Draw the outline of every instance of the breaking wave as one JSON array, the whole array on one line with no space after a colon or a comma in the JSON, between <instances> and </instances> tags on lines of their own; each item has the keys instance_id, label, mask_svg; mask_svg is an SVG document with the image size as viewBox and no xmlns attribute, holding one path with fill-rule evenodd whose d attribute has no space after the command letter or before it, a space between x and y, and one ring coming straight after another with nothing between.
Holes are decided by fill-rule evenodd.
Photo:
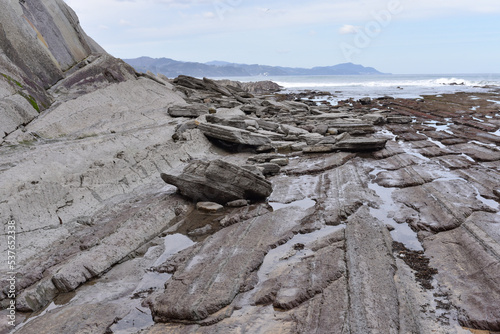
<instances>
[{"instance_id":1,"label":"breaking wave","mask_svg":"<svg viewBox=\"0 0 500 334\"><path fill-rule=\"evenodd\" d=\"M305 89L326 88L359 87L403 87L432 87L455 86L475 87L496 86L500 86L500 80L470 80L459 78L448 78L444 77L435 79L419 79L383 78L376 80L366 80L366 77L362 78L347 80L342 80L341 78L331 77L318 77L315 82L311 77L305 77L302 79L309 79L304 81L288 80L283 78L274 81L282 87L290 89Z\"/></svg>"}]
</instances>

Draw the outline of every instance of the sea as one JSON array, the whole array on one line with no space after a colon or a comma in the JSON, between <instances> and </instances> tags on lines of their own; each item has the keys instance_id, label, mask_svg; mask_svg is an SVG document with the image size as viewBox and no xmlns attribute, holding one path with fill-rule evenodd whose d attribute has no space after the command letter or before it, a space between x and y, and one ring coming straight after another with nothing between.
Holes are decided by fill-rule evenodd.
<instances>
[{"instance_id":1,"label":"sea","mask_svg":"<svg viewBox=\"0 0 500 334\"><path fill-rule=\"evenodd\" d=\"M259 76L232 78L230 79L245 82L268 80L275 82L283 87L282 93L310 91L327 92L331 94L329 99L332 104L340 100L352 98L356 99L364 97L369 97L373 98L385 96L390 96L398 98L418 98L424 95L435 95L460 92L488 92L500 90L500 73L496 74L395 74L373 75L296 76Z\"/></svg>"}]
</instances>

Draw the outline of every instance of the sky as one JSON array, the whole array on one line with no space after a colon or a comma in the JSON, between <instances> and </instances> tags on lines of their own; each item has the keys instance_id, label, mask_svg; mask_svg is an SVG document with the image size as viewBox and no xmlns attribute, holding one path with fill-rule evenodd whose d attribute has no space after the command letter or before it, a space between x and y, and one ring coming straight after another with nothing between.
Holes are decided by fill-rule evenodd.
<instances>
[{"instance_id":1,"label":"sky","mask_svg":"<svg viewBox=\"0 0 500 334\"><path fill-rule=\"evenodd\" d=\"M145 56L156 58L164 57L182 61L206 62L215 60L239 63L311 68L317 66L328 66L348 62L373 67L382 72L403 74L500 73L500 2L496 0L280 0L271 1L250 0L65 0L76 12L85 31L109 53L123 59Z\"/></svg>"}]
</instances>

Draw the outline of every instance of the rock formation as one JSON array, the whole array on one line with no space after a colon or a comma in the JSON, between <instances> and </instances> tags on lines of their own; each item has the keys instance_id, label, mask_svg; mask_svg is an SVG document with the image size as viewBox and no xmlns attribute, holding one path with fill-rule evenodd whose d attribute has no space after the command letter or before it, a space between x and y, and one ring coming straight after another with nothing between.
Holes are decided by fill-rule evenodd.
<instances>
[{"instance_id":1,"label":"rock formation","mask_svg":"<svg viewBox=\"0 0 500 334\"><path fill-rule=\"evenodd\" d=\"M0 146L0 219L3 225L1 252L7 255L8 224L16 226L16 268L0 267L0 276L16 270L16 328L9 327L6 308L11 302L8 285L0 286L0 332L21 333L491 333L500 332L500 236L499 115L498 92L428 96L421 99L377 99L318 105L309 98L316 93L278 94L250 92L238 84L182 76L172 81L160 75L136 73L131 67L107 54L83 33L73 12L60 0L48 0L0 1L0 92L2 139ZM266 83L255 87L274 89Z\"/></svg>"},{"instance_id":2,"label":"rock formation","mask_svg":"<svg viewBox=\"0 0 500 334\"><path fill-rule=\"evenodd\" d=\"M198 160L192 162L185 167L182 172L176 175L172 174L161 173L161 178L167 183L174 185L179 188L180 193L198 202L203 201L213 201L223 204L241 199L252 200L265 200L272 192L272 185L263 176L219 159L207 162Z\"/></svg>"},{"instance_id":3,"label":"rock formation","mask_svg":"<svg viewBox=\"0 0 500 334\"><path fill-rule=\"evenodd\" d=\"M0 133L2 137L13 131L20 125L29 123L41 111L49 107L53 101L52 96L45 90L64 78L66 72L85 59L93 53L106 53L103 49L84 33L80 26L76 14L62 0L20 1L13 1L1 0L2 10L0 14L0 66L2 70L0 84L0 116L2 120L0 127Z\"/></svg>"}]
</instances>

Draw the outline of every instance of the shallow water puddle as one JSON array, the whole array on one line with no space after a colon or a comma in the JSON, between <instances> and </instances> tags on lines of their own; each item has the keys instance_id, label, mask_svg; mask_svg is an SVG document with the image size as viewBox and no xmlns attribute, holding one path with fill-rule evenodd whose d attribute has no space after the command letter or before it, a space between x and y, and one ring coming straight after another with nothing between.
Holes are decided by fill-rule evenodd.
<instances>
[{"instance_id":1,"label":"shallow water puddle","mask_svg":"<svg viewBox=\"0 0 500 334\"><path fill-rule=\"evenodd\" d=\"M183 235L188 237L195 242L199 242L202 241L211 235L223 228L220 223L220 221L227 213L225 208L223 211L214 213L204 212L194 209L176 224L167 230L163 235Z\"/></svg>"},{"instance_id":2,"label":"shallow water puddle","mask_svg":"<svg viewBox=\"0 0 500 334\"><path fill-rule=\"evenodd\" d=\"M154 324L149 308L146 308L141 305L143 298L147 297L153 291L163 288L166 281L171 278L172 274L147 271L132 294L131 302L131 312L122 319L110 327L113 333L118 334L133 334ZM153 267L161 265L173 255L195 244L196 243L183 234L172 234L164 237L164 250L154 263ZM151 248L148 252L152 251ZM148 253L144 256L147 257Z\"/></svg>"},{"instance_id":3,"label":"shallow water puddle","mask_svg":"<svg viewBox=\"0 0 500 334\"><path fill-rule=\"evenodd\" d=\"M404 148L406 154L412 155L424 161L423 162L423 163L418 162L419 165L421 165L431 161L431 159L426 157L420 153L415 150L411 145L411 144L407 142L400 141L398 142L401 147Z\"/></svg>"},{"instance_id":4,"label":"shallow water puddle","mask_svg":"<svg viewBox=\"0 0 500 334\"><path fill-rule=\"evenodd\" d=\"M384 129L379 131L376 133L384 137L388 137L390 141L396 141L397 137L394 133L386 129Z\"/></svg>"},{"instance_id":5,"label":"shallow water puddle","mask_svg":"<svg viewBox=\"0 0 500 334\"><path fill-rule=\"evenodd\" d=\"M371 189L382 199L382 204L377 208L370 208L370 214L385 224L392 226L394 230L390 232L393 240L404 244L407 249L419 251L424 249L418 239L416 232L413 231L407 223L399 224L393 218L395 212L399 209L392 197L393 192L398 188L386 188L381 186L374 182L374 180L379 172L383 170L375 170L370 173L374 177L368 186Z\"/></svg>"},{"instance_id":6,"label":"shallow water puddle","mask_svg":"<svg viewBox=\"0 0 500 334\"><path fill-rule=\"evenodd\" d=\"M164 237L164 251L157 259L152 266L153 267L159 266L166 261L173 255L195 244L196 243L186 236L181 234L172 234ZM163 288L164 284L172 275L167 273L159 273L152 271L147 271L137 286L133 293L134 296L138 296L142 294L149 294L151 291ZM149 252L153 250L153 246L144 257L147 257Z\"/></svg>"},{"instance_id":7,"label":"shallow water puddle","mask_svg":"<svg viewBox=\"0 0 500 334\"><path fill-rule=\"evenodd\" d=\"M279 266L289 265L290 263L299 261L305 257L314 254L314 252L306 247L302 246L314 241L345 228L345 225L340 225L336 226L327 226L319 230L306 234L298 234L296 235L286 243L275 248L268 252L257 274L259 278L259 283L260 283L266 280L271 272L275 270ZM301 245L300 247L296 247L296 245Z\"/></svg>"},{"instance_id":8,"label":"shallow water puddle","mask_svg":"<svg viewBox=\"0 0 500 334\"><path fill-rule=\"evenodd\" d=\"M54 301L50 303L50 304L40 311L36 312L28 317L25 321L17 325L13 331L10 333L16 333L20 331L25 325L34 320L38 318L42 317L48 312L52 310L56 309L65 305L66 304L59 304Z\"/></svg>"},{"instance_id":9,"label":"shallow water puddle","mask_svg":"<svg viewBox=\"0 0 500 334\"><path fill-rule=\"evenodd\" d=\"M138 283L127 282L120 285L118 282L107 282L107 274L102 277L95 279L80 287L74 293L60 295L42 311L29 319L15 329L18 330L31 321L35 319L43 316L48 312L63 306L74 305L80 305L90 302L110 302L125 305L131 310L125 317L111 326L112 333L119 334L129 334L136 333L154 324L149 308L141 306L143 298L147 297L151 292L163 288L165 283L171 276L171 274L146 271ZM163 253L155 260L152 266L157 266L161 264L174 254L195 244L196 243L186 236L181 234L174 234L163 237L164 247ZM154 259L151 254L160 246L154 246L149 249L144 258ZM132 283L132 290L135 285L135 289L131 292L131 285ZM108 273L111 274L115 267Z\"/></svg>"},{"instance_id":10,"label":"shallow water puddle","mask_svg":"<svg viewBox=\"0 0 500 334\"><path fill-rule=\"evenodd\" d=\"M486 198L479 194L478 190L477 193L476 199L480 201L485 205L497 211L497 215L500 215L500 204L494 200L491 200ZM476 189L477 191L477 188Z\"/></svg>"},{"instance_id":11,"label":"shallow water puddle","mask_svg":"<svg viewBox=\"0 0 500 334\"><path fill-rule=\"evenodd\" d=\"M442 131L451 134L453 134L449 127L454 124L449 117L444 119L447 123L445 124L438 124L438 122L436 121L427 121L422 124L425 125L435 128L436 131Z\"/></svg>"},{"instance_id":12,"label":"shallow water puddle","mask_svg":"<svg viewBox=\"0 0 500 334\"><path fill-rule=\"evenodd\" d=\"M500 137L500 129L496 130L498 131L492 132L488 132L493 135L498 136Z\"/></svg>"},{"instance_id":13,"label":"shallow water puddle","mask_svg":"<svg viewBox=\"0 0 500 334\"><path fill-rule=\"evenodd\" d=\"M155 324L154 323L150 310L141 306L141 300L137 299L131 306L131 311L122 319L116 323L111 326L110 325L111 333L116 334L134 334Z\"/></svg>"},{"instance_id":14,"label":"shallow water puddle","mask_svg":"<svg viewBox=\"0 0 500 334\"><path fill-rule=\"evenodd\" d=\"M168 258L177 253L195 244L196 243L186 236L182 234L172 234L164 237L164 251L162 255L156 260L153 266L157 266L165 262Z\"/></svg>"},{"instance_id":15,"label":"shallow water puddle","mask_svg":"<svg viewBox=\"0 0 500 334\"><path fill-rule=\"evenodd\" d=\"M469 185L473 189L476 196L475 197L477 200L481 202L486 206L495 211L500 215L500 205L497 201L488 199L484 197L480 194L479 189L473 184L469 182L465 179L461 177L455 176L448 171L449 175L444 177L433 180L432 182L453 181L461 181Z\"/></svg>"},{"instance_id":16,"label":"shallow water puddle","mask_svg":"<svg viewBox=\"0 0 500 334\"><path fill-rule=\"evenodd\" d=\"M474 163L476 162L473 158L468 155L464 153L460 154L460 156L462 156L466 158L468 160Z\"/></svg>"},{"instance_id":17,"label":"shallow water puddle","mask_svg":"<svg viewBox=\"0 0 500 334\"><path fill-rule=\"evenodd\" d=\"M253 300L255 293L259 291L260 286L273 275L273 272L279 272L283 268L299 262L304 258L313 255L313 251L307 248L308 244L321 238L346 228L344 224L336 226L326 226L311 233L296 235L284 244L277 247L269 251L266 255L257 273L258 281L255 288L238 296L236 303L238 309L234 312L233 316L240 316L251 312L253 308L263 306L255 306L255 301Z\"/></svg>"},{"instance_id":18,"label":"shallow water puddle","mask_svg":"<svg viewBox=\"0 0 500 334\"><path fill-rule=\"evenodd\" d=\"M434 144L440 148L446 148L446 145L445 145L438 141L426 135L424 134L426 133L422 133L419 131L417 131L417 134L420 134L426 136L428 141L432 142Z\"/></svg>"},{"instance_id":19,"label":"shallow water puddle","mask_svg":"<svg viewBox=\"0 0 500 334\"><path fill-rule=\"evenodd\" d=\"M468 142L468 143L477 144L475 145L491 148L489 147L494 148L497 150L498 150L498 146L495 144L491 143L489 144L473 140Z\"/></svg>"}]
</instances>

